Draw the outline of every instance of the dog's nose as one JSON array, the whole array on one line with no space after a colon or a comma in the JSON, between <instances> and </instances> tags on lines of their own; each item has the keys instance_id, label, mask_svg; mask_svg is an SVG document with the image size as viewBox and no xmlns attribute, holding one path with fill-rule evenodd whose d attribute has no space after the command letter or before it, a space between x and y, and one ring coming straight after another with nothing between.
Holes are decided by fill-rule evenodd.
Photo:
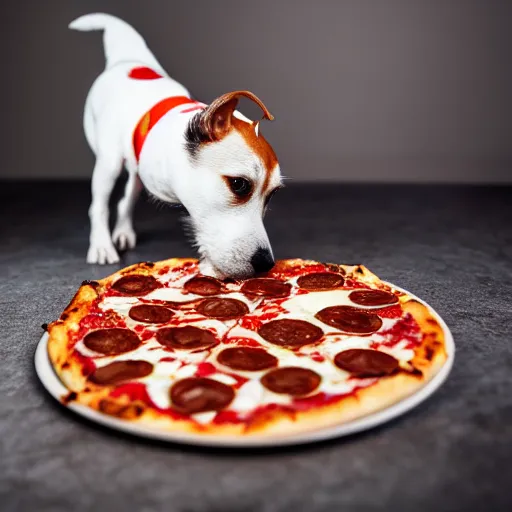
<instances>
[{"instance_id":1,"label":"dog's nose","mask_svg":"<svg viewBox=\"0 0 512 512\"><path fill-rule=\"evenodd\" d=\"M255 272L255 273L259 273L269 271L273 267L275 263L273 258L269 250L264 248L259 248L254 254L251 259L251 264Z\"/></svg>"}]
</instances>

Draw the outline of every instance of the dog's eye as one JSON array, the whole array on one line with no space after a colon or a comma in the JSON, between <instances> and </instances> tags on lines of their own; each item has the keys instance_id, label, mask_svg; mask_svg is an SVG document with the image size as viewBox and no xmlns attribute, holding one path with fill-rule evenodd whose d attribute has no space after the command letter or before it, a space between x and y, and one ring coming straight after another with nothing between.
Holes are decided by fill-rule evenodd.
<instances>
[{"instance_id":1,"label":"dog's eye","mask_svg":"<svg viewBox=\"0 0 512 512\"><path fill-rule=\"evenodd\" d=\"M246 197L251 193L252 189L252 185L250 181L244 178L238 177L228 177L228 181L230 188L234 194L240 197Z\"/></svg>"}]
</instances>

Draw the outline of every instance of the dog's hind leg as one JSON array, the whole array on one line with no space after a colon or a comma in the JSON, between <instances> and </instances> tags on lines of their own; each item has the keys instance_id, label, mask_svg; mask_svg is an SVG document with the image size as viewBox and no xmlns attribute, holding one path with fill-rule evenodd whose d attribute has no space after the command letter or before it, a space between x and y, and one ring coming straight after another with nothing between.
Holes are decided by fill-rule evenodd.
<instances>
[{"instance_id":1,"label":"dog's hind leg","mask_svg":"<svg viewBox=\"0 0 512 512\"><path fill-rule=\"evenodd\" d=\"M109 201L112 190L122 168L122 158L104 154L98 152L92 179L92 201L89 210L89 216L91 224L90 240L90 244L87 256L87 263L111 264L119 261L119 257L111 239L109 224Z\"/></svg>"},{"instance_id":2,"label":"dog's hind leg","mask_svg":"<svg viewBox=\"0 0 512 512\"><path fill-rule=\"evenodd\" d=\"M117 219L112 238L114 242L120 250L133 249L136 244L136 234L133 228L133 211L137 200L143 187L139 177L135 169L128 168L129 177L126 184L123 198L119 201L117 209Z\"/></svg>"}]
</instances>

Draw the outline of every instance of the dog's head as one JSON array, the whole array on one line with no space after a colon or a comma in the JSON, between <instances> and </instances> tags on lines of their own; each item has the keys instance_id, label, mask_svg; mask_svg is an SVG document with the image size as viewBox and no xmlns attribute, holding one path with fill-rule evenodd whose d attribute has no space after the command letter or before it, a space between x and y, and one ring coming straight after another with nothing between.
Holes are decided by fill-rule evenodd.
<instances>
[{"instance_id":1,"label":"dog's head","mask_svg":"<svg viewBox=\"0 0 512 512\"><path fill-rule=\"evenodd\" d=\"M203 273L222 277L245 278L270 269L274 263L271 246L263 222L263 217L271 197L281 185L280 169L275 153L260 131L259 122L251 121L235 110L240 97L246 97L260 105L266 119L272 121L273 117L263 103L253 94L247 91L237 91L221 96L191 119L185 133L185 143L191 170L186 180L181 180L179 198L190 214L189 222L201 257L201 269Z\"/></svg>"}]
</instances>

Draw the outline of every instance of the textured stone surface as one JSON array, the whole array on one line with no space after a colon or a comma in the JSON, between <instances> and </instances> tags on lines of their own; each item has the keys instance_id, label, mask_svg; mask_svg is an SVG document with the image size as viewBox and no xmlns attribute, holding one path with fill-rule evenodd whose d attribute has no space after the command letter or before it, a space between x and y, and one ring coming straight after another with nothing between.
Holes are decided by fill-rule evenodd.
<instances>
[{"instance_id":1,"label":"textured stone surface","mask_svg":"<svg viewBox=\"0 0 512 512\"><path fill-rule=\"evenodd\" d=\"M0 510L161 510L187 512L404 510L409 511L510 510L512 453L512 313L512 188L360 186L290 186L276 197L266 223L277 257L302 257L346 263L362 262L382 277L415 293L435 307L452 329L458 350L453 372L443 387L419 408L387 425L359 435L307 447L243 452L198 449L141 440L103 429L78 418L54 402L39 385L33 370L33 353L42 332L40 325L57 317L83 279L100 278L118 267L95 267L85 264L88 236L88 184L0 184L0 358ZM135 215L140 241L137 249L126 255L123 264L192 254L179 225L179 211L169 208L158 208L143 199Z\"/></svg>"}]
</instances>

